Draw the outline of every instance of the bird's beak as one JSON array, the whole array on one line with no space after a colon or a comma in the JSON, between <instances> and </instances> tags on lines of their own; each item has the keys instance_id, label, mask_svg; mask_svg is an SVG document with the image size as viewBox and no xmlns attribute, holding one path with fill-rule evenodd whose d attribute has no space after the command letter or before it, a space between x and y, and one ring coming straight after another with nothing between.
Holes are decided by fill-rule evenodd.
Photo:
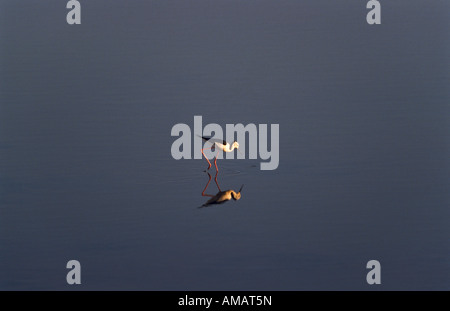
<instances>
[{"instance_id":1,"label":"bird's beak","mask_svg":"<svg viewBox=\"0 0 450 311\"><path fill-rule=\"evenodd\" d=\"M239 191L239 194L241 192L244 186L245 185L242 185Z\"/></svg>"},{"instance_id":2,"label":"bird's beak","mask_svg":"<svg viewBox=\"0 0 450 311\"><path fill-rule=\"evenodd\" d=\"M240 153L238 154L244 155L238 148L236 150Z\"/></svg>"}]
</instances>

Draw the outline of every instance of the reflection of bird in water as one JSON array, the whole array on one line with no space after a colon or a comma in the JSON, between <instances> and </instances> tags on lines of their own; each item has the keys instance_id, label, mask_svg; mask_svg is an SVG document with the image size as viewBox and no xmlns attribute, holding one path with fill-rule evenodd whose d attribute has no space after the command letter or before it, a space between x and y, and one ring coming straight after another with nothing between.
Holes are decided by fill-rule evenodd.
<instances>
[{"instance_id":1,"label":"reflection of bird in water","mask_svg":"<svg viewBox=\"0 0 450 311\"><path fill-rule=\"evenodd\" d=\"M228 201L232 198L235 200L239 200L241 197L241 193L243 186L241 188L237 193L233 190L220 191L214 196L210 199L204 204L201 206L204 207L214 204L220 204L224 203Z\"/></svg>"},{"instance_id":2,"label":"reflection of bird in water","mask_svg":"<svg viewBox=\"0 0 450 311\"><path fill-rule=\"evenodd\" d=\"M226 202L232 199L237 200L241 199L241 192L243 188L244 185L242 185L238 193L233 190L229 190L223 191L222 192L217 181L217 176L218 174L216 172L215 181L217 186L219 190L219 191L216 195L205 194L205 192L211 180L211 176L208 172L209 180L202 193L202 196L207 196L212 197L206 203L201 206L202 207L206 207L210 205L217 204L221 204Z\"/></svg>"},{"instance_id":3,"label":"reflection of bird in water","mask_svg":"<svg viewBox=\"0 0 450 311\"><path fill-rule=\"evenodd\" d=\"M235 141L230 145L227 141L223 140L207 137L202 136L201 138L207 142L212 144L212 146L208 148L204 148L200 150L207 161L209 165L207 169L208 171L211 167L211 163L210 162L202 150L206 150L215 148L219 149L217 154L215 157L214 163L216 168L217 173L218 172L217 161L217 157L220 151L228 152L232 152L235 148L237 151L239 147L239 143Z\"/></svg>"}]
</instances>

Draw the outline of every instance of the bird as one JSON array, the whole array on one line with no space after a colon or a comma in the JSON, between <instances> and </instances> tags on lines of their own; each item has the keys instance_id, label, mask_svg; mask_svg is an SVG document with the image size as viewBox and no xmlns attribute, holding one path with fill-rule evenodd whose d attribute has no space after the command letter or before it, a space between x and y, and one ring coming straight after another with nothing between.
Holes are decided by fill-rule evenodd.
<instances>
[{"instance_id":1,"label":"bird","mask_svg":"<svg viewBox=\"0 0 450 311\"><path fill-rule=\"evenodd\" d=\"M206 207L213 204L221 204L226 202L232 199L237 200L241 199L241 192L243 188L243 184L238 193L233 190L220 191L199 208Z\"/></svg>"},{"instance_id":2,"label":"bird","mask_svg":"<svg viewBox=\"0 0 450 311\"><path fill-rule=\"evenodd\" d=\"M236 141L235 141L230 145L229 143L224 140L208 137L201 136L202 139L212 144L212 146L208 148L204 148L200 150L207 161L209 165L207 169L208 170L210 169L212 165L206 156L203 151L208 149L217 148L219 149L214 161L214 162L216 169L217 173L218 172L217 161L217 157L219 153L221 150L225 152L231 152L235 149L239 150L238 149L240 144Z\"/></svg>"}]
</instances>

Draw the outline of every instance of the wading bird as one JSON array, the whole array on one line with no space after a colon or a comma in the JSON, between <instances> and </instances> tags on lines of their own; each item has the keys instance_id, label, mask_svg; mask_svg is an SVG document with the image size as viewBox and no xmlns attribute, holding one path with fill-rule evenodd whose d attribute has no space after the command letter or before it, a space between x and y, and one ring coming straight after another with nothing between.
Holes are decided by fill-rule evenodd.
<instances>
[{"instance_id":1,"label":"wading bird","mask_svg":"<svg viewBox=\"0 0 450 311\"><path fill-rule=\"evenodd\" d=\"M216 168L216 171L218 171L217 162L217 157L219 153L221 150L225 152L231 152L235 149L239 149L239 143L235 141L233 143L230 148L230 144L224 140L223 140L207 137L202 136L201 138L207 142L212 144L212 146L210 147L201 149L201 151L203 155L207 161L209 165L207 169L208 170L210 169L212 165L204 153L203 150L214 149L212 148L217 148L219 149L215 157L214 163Z\"/></svg>"}]
</instances>

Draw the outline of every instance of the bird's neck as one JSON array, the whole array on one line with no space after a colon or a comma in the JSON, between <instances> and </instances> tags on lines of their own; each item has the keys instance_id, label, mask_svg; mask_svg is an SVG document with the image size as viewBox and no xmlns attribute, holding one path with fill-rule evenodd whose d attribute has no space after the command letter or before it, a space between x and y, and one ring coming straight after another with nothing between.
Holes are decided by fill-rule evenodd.
<instances>
[{"instance_id":1,"label":"bird's neck","mask_svg":"<svg viewBox=\"0 0 450 311\"><path fill-rule=\"evenodd\" d=\"M228 148L230 152L234 150L235 149L235 145L233 145L235 144L231 145L231 147L228 147Z\"/></svg>"}]
</instances>

